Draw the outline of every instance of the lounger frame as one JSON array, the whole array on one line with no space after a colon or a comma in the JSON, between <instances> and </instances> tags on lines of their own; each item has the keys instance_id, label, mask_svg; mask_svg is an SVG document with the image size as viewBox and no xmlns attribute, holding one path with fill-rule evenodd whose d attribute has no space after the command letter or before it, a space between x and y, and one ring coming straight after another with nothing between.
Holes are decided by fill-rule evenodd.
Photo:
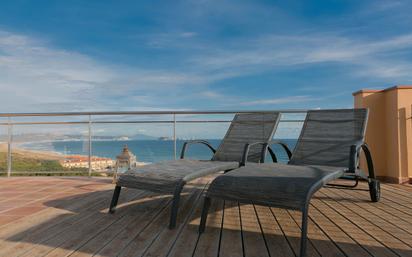
<instances>
[{"instance_id":1,"label":"lounger frame","mask_svg":"<svg viewBox=\"0 0 412 257\"><path fill-rule=\"evenodd\" d=\"M267 143L272 139L279 122L281 114L277 112L271 113L262 113L236 114L227 132L218 149L215 149L207 140L194 140L186 141L183 145L180 157L181 160L183 160L190 145L199 144L206 146L214 155L210 161L237 162L236 167L225 169L222 171L226 172L240 166L241 162L243 159L243 148L247 143L258 141L254 139L256 135L250 135L250 131L238 131L239 127L235 127L239 124L253 124L258 127L262 124L263 128L262 134L257 137L265 139ZM174 186L169 228L171 229L175 228L179 206L181 192L188 181L182 179ZM122 186L117 183L115 187L109 209L109 213L114 213L116 209ZM239 144L240 149L234 149L230 146L225 147L224 143L235 138L235 142L245 141ZM254 153L252 162L263 162L262 156L265 148ZM158 187L156 188L145 188L143 189L161 193L171 193L168 191L164 191ZM227 155L225 155L225 151L229 151Z\"/></svg>"},{"instance_id":2,"label":"lounger frame","mask_svg":"<svg viewBox=\"0 0 412 257\"><path fill-rule=\"evenodd\" d=\"M354 187L358 184L358 180L363 179L368 181L371 201L376 203L380 198L380 184L376 177L373 165L372 156L367 144L364 141L367 120L368 118L368 110L365 109L361 110L352 110L366 113L362 134L362 139L353 143L348 150L349 162L347 170L344 168L340 171L336 172L330 176L329 181L344 175L349 175L355 179L356 183L355 185L351 185L350 187ZM307 242L308 218L308 213L310 201L314 193L316 192L325 185L324 180L319 180L310 187L305 197L304 203L300 210L302 214L301 232L300 251L300 256L302 257L306 256ZM271 146L278 143L285 151L290 161L296 151L296 147L293 153L284 142L271 140L270 142L253 142L255 143L245 145L245 147L241 166L246 166L248 159L248 154L250 147L258 144L262 144L262 154L261 159L264 160L268 151L273 162L277 162L277 158ZM211 202L211 197L206 193L204 200L204 204L201 216L201 220L199 228L199 233L203 233L205 229L208 212ZM369 175L365 175L363 171L359 167L359 160L361 151L363 151L365 155ZM308 115L304 123L301 134L298 140L302 140L302 136L308 123ZM249 201L235 199L240 203L253 203L253 198ZM333 184L326 184L330 186L349 187L345 185ZM259 205L264 205L266 204L259 203ZM268 203L267 206L273 206ZM338 112L343 110L335 110ZM334 110L326 110L329 111L336 111ZM229 200L235 200L233 199L226 199ZM225 199L223 196L221 199Z\"/></svg>"}]
</instances>

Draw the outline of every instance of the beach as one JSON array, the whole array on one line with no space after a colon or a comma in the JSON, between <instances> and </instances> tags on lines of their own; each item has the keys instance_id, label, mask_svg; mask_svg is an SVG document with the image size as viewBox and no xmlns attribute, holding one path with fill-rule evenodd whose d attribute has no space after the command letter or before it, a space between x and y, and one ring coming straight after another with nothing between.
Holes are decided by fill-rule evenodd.
<instances>
[{"instance_id":1,"label":"beach","mask_svg":"<svg viewBox=\"0 0 412 257\"><path fill-rule=\"evenodd\" d=\"M23 148L16 146L18 147L12 147L12 153L18 155L25 156L26 158L44 160L62 160L64 159L64 155L60 153L51 151L34 150L25 148ZM7 154L8 148L8 144L6 143L0 143L0 153L3 153Z\"/></svg>"},{"instance_id":2,"label":"beach","mask_svg":"<svg viewBox=\"0 0 412 257\"><path fill-rule=\"evenodd\" d=\"M58 140L54 141L43 141L19 143L14 143L12 149L12 168L13 172L58 172L63 171L67 172L74 171L88 172L88 141L70 140ZM91 162L93 171L103 172L111 172L114 166L116 158L121 152L124 146L127 145L129 149L136 157L136 161L137 165L143 165L156 162L174 159L174 142L170 140L128 140L122 141L114 140L92 141L92 158ZM187 151L186 158L191 159L210 160L213 154L209 149L201 145L192 145ZM0 143L0 173L5 173L7 170L7 143ZM274 146L274 150L280 162L287 162L287 157L284 151L280 148ZM178 158L184 142L183 140L176 141L176 157ZM296 142L296 139L282 139L288 144L292 150ZM220 139L209 139L208 141L216 148L220 145Z\"/></svg>"}]
</instances>

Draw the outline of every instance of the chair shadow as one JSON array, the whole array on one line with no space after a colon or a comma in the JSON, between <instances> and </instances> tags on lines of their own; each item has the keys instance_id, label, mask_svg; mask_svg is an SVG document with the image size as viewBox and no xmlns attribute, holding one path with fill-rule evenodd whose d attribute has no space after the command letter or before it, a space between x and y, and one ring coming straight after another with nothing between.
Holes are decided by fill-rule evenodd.
<instances>
[{"instance_id":1,"label":"chair shadow","mask_svg":"<svg viewBox=\"0 0 412 257\"><path fill-rule=\"evenodd\" d=\"M108 227L126 216L132 217L158 211L163 208L169 209L172 195L166 194L159 194L124 188L122 191L119 199L119 203L114 214L108 213L108 209L112 196L113 190L106 190L89 192L60 198L48 201L42 204L57 210L57 214L41 221L36 218L37 223L6 238L4 240L18 243L13 245L11 249L3 248L0 252L9 254L7 256L22 255L27 248L19 248L19 245L27 247L27 244L32 244L32 247L39 246L46 246L50 248L62 248L73 251L77 249L76 245L65 244L65 240L88 238L93 234L97 235L99 228L94 226L99 224L103 227ZM181 201L185 201L192 194L204 190L200 185L195 184L182 191ZM79 186L80 187L89 186L93 183Z\"/></svg>"},{"instance_id":2,"label":"chair shadow","mask_svg":"<svg viewBox=\"0 0 412 257\"><path fill-rule=\"evenodd\" d=\"M264 234L246 230L223 229L214 227L207 227L206 231L200 236L199 241L202 237L206 237L211 234L220 234L220 237L223 238L228 235L229 240L223 240L214 243L219 245L219 256L228 256L227 251L235 251L240 252L241 249L245 253L236 256L256 256L256 250L263 251L267 250L269 254L262 253L258 256L299 256L300 240L300 236L286 236L280 233L273 233L269 232ZM346 256L350 257L365 256L412 256L412 249L403 249L387 248L382 246L370 245L360 245L356 243L349 243L345 240L334 242L330 240L314 239L309 234L306 256L342 257ZM204 248L202 246L196 256L208 256L209 247ZM240 248L233 244L240 241ZM243 249L241 243L247 244ZM192 225L194 230L198 226ZM234 256L232 252L229 256Z\"/></svg>"},{"instance_id":3,"label":"chair shadow","mask_svg":"<svg viewBox=\"0 0 412 257\"><path fill-rule=\"evenodd\" d=\"M51 249L58 248L67 251L78 251L78 244L69 242L87 242L91 237L99 235L99 230L112 226L123 217L129 217L131 221L136 216L158 211L162 208L169 214L171 195L163 195L152 193L146 193L138 190L128 189L122 191L116 213L112 214L107 213L113 190L95 191L61 198L45 202L45 206L52 207L56 214L4 239L16 243L1 251L11 253L7 256L19 255L32 250L33 248L46 246ZM294 250L298 249L300 236L289 236L286 243L284 235L274 234L266 234L264 239L271 248L287 244L292 245ZM207 227L206 231L199 238L206 237L211 233L233 233L244 238L253 238L262 237L262 233L246 230L236 230ZM182 202L189 200L193 194L202 194L204 184L199 183L183 191ZM334 244L330 241L326 240L313 239L310 244L317 245ZM190 217L187 228L197 231L197 224L191 224L190 220L200 219L199 215ZM291 247L278 249L286 256L290 255ZM349 249L355 245L342 242L338 242L341 248L347 247ZM155 233L155 236L165 230L165 226L155 226L159 231ZM83 249L79 250L88 254L93 254L96 250ZM386 249L371 246L372 251L381 252ZM409 250L396 249L405 255L412 254ZM173 237L179 235L179 229L170 232ZM217 208L214 212L222 211L223 205ZM28 248L24 248L28 244L33 244ZM201 208L201 204L197 204L197 208ZM145 240L155 240L153 237ZM105 247L104 242L99 247ZM206 242L212 244L220 242ZM308 251L315 251L309 247ZM36 251L32 251L34 257ZM194 204L194 201L187 204ZM190 240L197 240L196 237Z\"/></svg>"}]
</instances>

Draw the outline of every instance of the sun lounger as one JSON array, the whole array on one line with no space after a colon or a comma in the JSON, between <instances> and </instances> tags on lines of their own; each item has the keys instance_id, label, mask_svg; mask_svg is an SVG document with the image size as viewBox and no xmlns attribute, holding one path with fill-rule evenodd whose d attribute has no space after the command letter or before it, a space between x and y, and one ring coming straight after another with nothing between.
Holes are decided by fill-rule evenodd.
<instances>
[{"instance_id":1,"label":"sun lounger","mask_svg":"<svg viewBox=\"0 0 412 257\"><path fill-rule=\"evenodd\" d=\"M272 138L280 118L280 114L276 112L267 112L263 113L254 113L236 114L226 134L216 151L207 141L201 140L187 141L183 146L180 160L165 161L134 168L119 176L117 181L109 211L113 213L117 204L120 192L122 187L134 188L161 193L173 194L173 200L169 228L175 227L180 195L183 188L186 183L194 179L221 171L226 171L238 168L243 157L244 149L246 144L260 141L269 142ZM207 161L203 160L190 160L184 159L186 150L190 144L202 144L208 147L213 153L212 159ZM255 145L250 149L251 154L249 160L252 162L260 162L263 154L266 150L264 145Z\"/></svg>"},{"instance_id":2,"label":"sun lounger","mask_svg":"<svg viewBox=\"0 0 412 257\"><path fill-rule=\"evenodd\" d=\"M287 150L290 159L289 164L269 163L256 164L247 162L247 147L246 147L243 162L244 166L229 172L214 179L209 187L204 200L204 205L199 232L202 233L205 229L206 220L209 206L212 198L216 198L254 204L302 211L302 218L300 256L306 256L307 224L309 203L314 193L329 182L346 174L365 179L369 182L371 200L375 202L379 200L380 192L379 182L375 177L371 155L364 141L364 136L368 113L368 109L346 109L344 110L330 110L308 111L299 139L293 153ZM364 175L358 167L358 160L361 147L366 156L369 172L369 176ZM275 161L274 153L270 150L271 155ZM279 142L274 141L268 144ZM286 145L281 145L286 149Z\"/></svg>"}]
</instances>

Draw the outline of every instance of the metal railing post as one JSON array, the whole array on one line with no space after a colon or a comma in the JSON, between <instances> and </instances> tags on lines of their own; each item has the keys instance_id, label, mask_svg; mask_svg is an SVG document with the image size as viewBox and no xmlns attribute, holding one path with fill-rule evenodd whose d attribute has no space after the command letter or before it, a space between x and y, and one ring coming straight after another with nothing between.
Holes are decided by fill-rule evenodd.
<instances>
[{"instance_id":1,"label":"metal railing post","mask_svg":"<svg viewBox=\"0 0 412 257\"><path fill-rule=\"evenodd\" d=\"M92 124L91 115L89 115L88 130L88 175L91 176L92 174L92 140L92 131L91 133Z\"/></svg>"},{"instance_id":2,"label":"metal railing post","mask_svg":"<svg viewBox=\"0 0 412 257\"><path fill-rule=\"evenodd\" d=\"M176 161L177 157L177 145L176 130L176 114L173 114L173 133L174 149L174 158Z\"/></svg>"},{"instance_id":3,"label":"metal railing post","mask_svg":"<svg viewBox=\"0 0 412 257\"><path fill-rule=\"evenodd\" d=\"M9 116L8 118L8 144L7 161L7 176L9 177L11 176L12 166L12 129L11 120Z\"/></svg>"},{"instance_id":4,"label":"metal railing post","mask_svg":"<svg viewBox=\"0 0 412 257\"><path fill-rule=\"evenodd\" d=\"M92 124L173 124L173 159L178 159L179 157L177 146L177 122L184 124L223 123L229 124L233 120L223 119L195 119L191 120L183 119L177 121L178 115L216 115L242 113L266 113L276 111L272 110L259 111L257 110L247 111L243 110L219 111L209 111L144 111L122 112L74 112L52 113L0 113L0 117L9 119L4 121L0 121L0 126L8 127L8 136L7 169L5 175L12 176L12 155L14 135L13 134L13 127L17 126L38 125L88 125L88 132L82 132L84 140L82 151L85 156L86 143L88 146L87 163L86 167L88 170L83 172L91 176L93 171L92 140ZM172 121L170 118L160 119L139 119L131 120L117 119L91 120L95 116L103 116L111 115L121 117L125 115L137 115L142 116L153 115L157 116L172 115ZM33 121L14 121L13 117L64 117L68 116L80 116L84 119L73 121L47 121L49 120ZM278 112L292 114L305 114L309 110L275 110ZM304 119L298 118L294 119L284 119L279 122L287 123L304 122ZM53 172L47 171L43 172L38 171L34 172L24 172L25 174L40 173L53 174ZM85 133L88 133L88 139L85 138Z\"/></svg>"}]
</instances>

